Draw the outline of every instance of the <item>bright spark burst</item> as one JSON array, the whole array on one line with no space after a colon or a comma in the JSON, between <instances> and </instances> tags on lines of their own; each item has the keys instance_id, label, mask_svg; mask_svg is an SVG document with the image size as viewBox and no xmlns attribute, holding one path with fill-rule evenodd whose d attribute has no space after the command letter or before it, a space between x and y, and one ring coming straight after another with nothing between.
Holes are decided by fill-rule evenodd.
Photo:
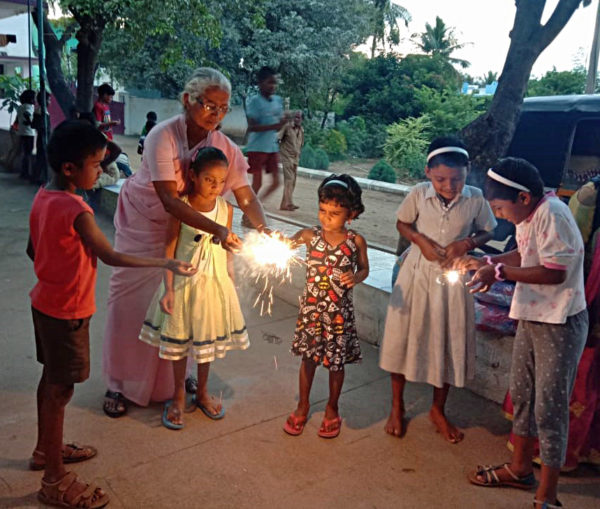
<instances>
[{"instance_id":1,"label":"bright spark burst","mask_svg":"<svg viewBox=\"0 0 600 509\"><path fill-rule=\"evenodd\" d=\"M459 271L455 270L444 271L440 276L437 277L437 283L442 285L447 283L452 285L459 282L461 278Z\"/></svg>"},{"instance_id":2,"label":"bright spark burst","mask_svg":"<svg viewBox=\"0 0 600 509\"><path fill-rule=\"evenodd\" d=\"M260 302L260 311L261 317L264 313L271 314L273 301L273 287L275 283L281 284L287 281L291 283L291 267L300 263L295 254L295 249L291 240L261 232L252 231L246 236L239 254L247 264L247 278L254 281L258 294L254 302L255 308Z\"/></svg>"}]
</instances>

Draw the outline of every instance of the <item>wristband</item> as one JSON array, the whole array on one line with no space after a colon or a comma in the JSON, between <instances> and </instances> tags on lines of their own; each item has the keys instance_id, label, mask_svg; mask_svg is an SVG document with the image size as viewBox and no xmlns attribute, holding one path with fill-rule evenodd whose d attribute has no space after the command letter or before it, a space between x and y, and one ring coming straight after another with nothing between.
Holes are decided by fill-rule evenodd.
<instances>
[{"instance_id":1,"label":"wristband","mask_svg":"<svg viewBox=\"0 0 600 509\"><path fill-rule=\"evenodd\" d=\"M502 277L501 272L502 267L504 267L504 264L502 263L498 263L494 265L495 273L495 277L496 281L505 281L505 278Z\"/></svg>"},{"instance_id":2,"label":"wristband","mask_svg":"<svg viewBox=\"0 0 600 509\"><path fill-rule=\"evenodd\" d=\"M485 255L483 258L486 262L486 264L490 265L494 265L494 264L490 256L489 255Z\"/></svg>"}]
</instances>

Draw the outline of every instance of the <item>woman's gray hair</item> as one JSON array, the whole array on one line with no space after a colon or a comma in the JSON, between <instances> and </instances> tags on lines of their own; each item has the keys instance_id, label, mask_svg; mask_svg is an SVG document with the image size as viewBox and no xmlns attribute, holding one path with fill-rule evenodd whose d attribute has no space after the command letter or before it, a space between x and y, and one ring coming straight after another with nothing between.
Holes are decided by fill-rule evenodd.
<instances>
[{"instance_id":1,"label":"woman's gray hair","mask_svg":"<svg viewBox=\"0 0 600 509\"><path fill-rule=\"evenodd\" d=\"M206 67L200 67L195 70L187 81L181 94L180 98L183 102L183 94L188 93L189 95L189 101L192 103L196 102L197 97L202 96L207 89L215 87L227 92L229 94L231 94L231 84L228 78L222 73L214 68Z\"/></svg>"}]
</instances>

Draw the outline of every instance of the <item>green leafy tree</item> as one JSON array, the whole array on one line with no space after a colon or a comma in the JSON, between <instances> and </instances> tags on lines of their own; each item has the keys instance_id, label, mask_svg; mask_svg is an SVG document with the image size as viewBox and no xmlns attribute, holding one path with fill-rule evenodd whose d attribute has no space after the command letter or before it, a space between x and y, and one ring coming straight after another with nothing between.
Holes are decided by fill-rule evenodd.
<instances>
[{"instance_id":1,"label":"green leafy tree","mask_svg":"<svg viewBox=\"0 0 600 509\"><path fill-rule=\"evenodd\" d=\"M334 0L298 0L291 4L286 0L266 0L264 27L256 29L242 52L243 68L254 74L262 65L269 65L278 70L281 76L281 93L291 97L293 105L302 107L310 118L313 110L318 108L326 113L331 110L342 84L341 80L353 47L363 42L368 37L368 28L363 21L368 12L369 3L365 0L349 0L345 2Z\"/></svg>"},{"instance_id":2,"label":"green leafy tree","mask_svg":"<svg viewBox=\"0 0 600 509\"><path fill-rule=\"evenodd\" d=\"M462 131L462 136L469 149L472 164L476 171L483 171L505 154L513 136L532 68L539 55L558 35L578 7L590 5L591 0L559 0L543 24L542 19L547 0L518 0L516 4L515 24L510 32L511 41L502 72L498 81L498 86L487 112L477 118Z\"/></svg>"},{"instance_id":3,"label":"green leafy tree","mask_svg":"<svg viewBox=\"0 0 600 509\"><path fill-rule=\"evenodd\" d=\"M12 75L0 75L0 94L1 100L0 105L0 109L6 109L11 116L17 109L20 104L19 99L20 94L25 90L29 88L29 78L23 78L19 73ZM31 84L35 89L39 85L35 82Z\"/></svg>"},{"instance_id":4,"label":"green leafy tree","mask_svg":"<svg viewBox=\"0 0 600 509\"><path fill-rule=\"evenodd\" d=\"M142 46L145 39L154 37L162 40L164 47L159 65L183 59L183 40L176 36L182 33L196 37L198 41L218 42L220 35L218 22L211 13L209 4L202 0L57 0L58 4L65 13L69 13L76 22L75 35L78 41L77 50L77 89L75 101L78 108L82 111L89 111L92 107L94 94L93 85L106 29L110 27L130 32L129 46L121 46L121 59L126 61L134 51ZM53 92L63 111L67 114L73 102L73 98L61 67L61 55L66 39L66 32L59 40L53 31L45 11L43 23L44 38L47 55L47 75ZM147 66L156 65L155 59L148 59ZM182 12L190 14L182 16Z\"/></svg>"},{"instance_id":5,"label":"green leafy tree","mask_svg":"<svg viewBox=\"0 0 600 509\"><path fill-rule=\"evenodd\" d=\"M387 127L388 136L385 143L384 148L385 159L397 169L401 175L406 175L415 178L423 178L426 159L425 153L429 142L431 128L432 126L429 118L426 114L417 118L413 117L409 117Z\"/></svg>"},{"instance_id":6,"label":"green leafy tree","mask_svg":"<svg viewBox=\"0 0 600 509\"><path fill-rule=\"evenodd\" d=\"M579 68L569 71L558 71L554 68L553 70L549 71L542 77L538 79L529 79L526 96L542 96L561 95L580 94L584 93L587 75L586 69Z\"/></svg>"},{"instance_id":7,"label":"green leafy tree","mask_svg":"<svg viewBox=\"0 0 600 509\"><path fill-rule=\"evenodd\" d=\"M468 67L470 64L468 61L452 57L451 54L457 50L461 49L466 45L458 42L453 28L447 26L443 20L438 16L436 16L435 26L431 26L428 22L425 26L425 31L417 35L418 39L417 46L426 54L439 56L451 63L459 65L464 68Z\"/></svg>"},{"instance_id":8,"label":"green leafy tree","mask_svg":"<svg viewBox=\"0 0 600 509\"><path fill-rule=\"evenodd\" d=\"M381 43L384 50L387 43L390 47L399 44L400 40L400 26L403 21L406 28L412 19L408 10L400 5L394 3L390 0L372 0L373 7L372 22L372 31L371 58L375 58L378 43Z\"/></svg>"},{"instance_id":9,"label":"green leafy tree","mask_svg":"<svg viewBox=\"0 0 600 509\"><path fill-rule=\"evenodd\" d=\"M439 56L409 55L401 60L393 55L386 55L363 61L349 72L345 80L345 88L346 102L342 117L362 116L368 123L390 124L408 116L419 116L422 112L422 106L415 94L415 90L425 86L438 90L452 89L457 90L460 84L460 75L449 63Z\"/></svg>"},{"instance_id":10,"label":"green leafy tree","mask_svg":"<svg viewBox=\"0 0 600 509\"><path fill-rule=\"evenodd\" d=\"M444 135L454 135L485 111L489 102L488 98L476 98L470 95L460 94L453 90L444 90L440 91L425 86L415 91L416 96L421 106L421 110L428 118L431 124L429 131L432 138Z\"/></svg>"}]
</instances>

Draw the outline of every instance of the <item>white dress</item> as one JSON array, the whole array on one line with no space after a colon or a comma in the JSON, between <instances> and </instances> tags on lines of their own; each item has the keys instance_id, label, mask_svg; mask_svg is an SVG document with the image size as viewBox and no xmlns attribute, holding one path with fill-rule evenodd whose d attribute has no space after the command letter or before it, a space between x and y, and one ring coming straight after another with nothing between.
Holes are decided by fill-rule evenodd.
<instances>
[{"instance_id":1,"label":"white dress","mask_svg":"<svg viewBox=\"0 0 600 509\"><path fill-rule=\"evenodd\" d=\"M175 255L176 259L188 261L198 268L198 272L190 277L174 275L174 297L173 312L169 315L162 312L159 303L164 293L164 281L160 286L151 303L139 337L143 341L159 348L159 357L170 360L178 360L190 356L198 363L212 362L216 358L223 358L227 351L233 349L246 349L249 345L248 334L234 285L227 271L227 252L218 244L213 243L213 236L182 223ZM217 197L215 209L204 214L222 225L227 225L228 213L228 203L221 197Z\"/></svg>"},{"instance_id":2,"label":"white dress","mask_svg":"<svg viewBox=\"0 0 600 509\"><path fill-rule=\"evenodd\" d=\"M380 353L380 367L389 372L403 374L408 381L425 382L440 388L446 383L459 387L464 386L466 380L473 377L475 362L475 336L473 299L464 283L464 279L453 284L445 283L440 278L444 271L438 263L428 261L422 254L418 246L412 245L399 273L390 298ZM468 186L446 207L429 182L414 187L399 207L397 216L400 221L415 225L416 230L443 246L481 230L492 231L496 224L492 211L479 189Z\"/></svg>"}]
</instances>

